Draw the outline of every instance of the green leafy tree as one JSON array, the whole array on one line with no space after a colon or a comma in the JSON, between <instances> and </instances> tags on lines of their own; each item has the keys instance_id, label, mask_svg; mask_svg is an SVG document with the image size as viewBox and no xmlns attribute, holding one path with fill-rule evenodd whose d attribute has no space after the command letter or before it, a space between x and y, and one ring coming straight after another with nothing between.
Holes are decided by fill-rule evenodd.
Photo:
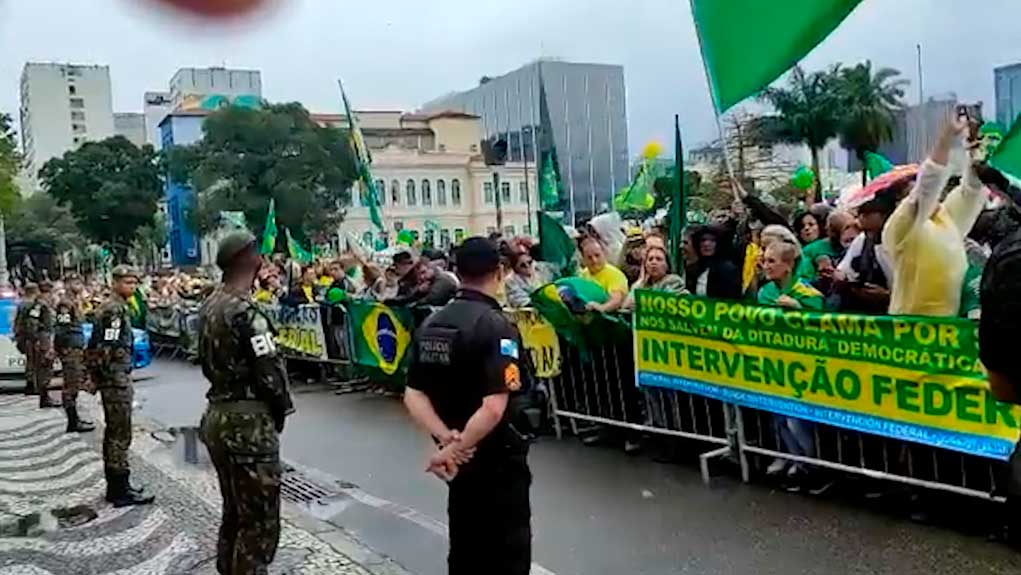
<instances>
[{"instance_id":1,"label":"green leafy tree","mask_svg":"<svg viewBox=\"0 0 1021 575\"><path fill-rule=\"evenodd\" d=\"M8 242L23 245L30 253L47 253L60 254L75 248L84 246L87 242L76 221L69 207L61 205L47 193L36 193L18 202L6 224L6 231Z\"/></svg>"},{"instance_id":2,"label":"green leafy tree","mask_svg":"<svg viewBox=\"0 0 1021 575\"><path fill-rule=\"evenodd\" d=\"M816 176L814 195L816 201L822 201L822 187L819 175L819 152L832 138L836 137L841 123L840 67L836 65L826 70L808 73L796 66L791 72L784 87L769 87L763 93L761 98L771 104L776 111L776 115L767 117L762 127L764 139L779 143L803 143L810 149L812 168Z\"/></svg>"},{"instance_id":3,"label":"green leafy tree","mask_svg":"<svg viewBox=\"0 0 1021 575\"><path fill-rule=\"evenodd\" d=\"M0 213L7 217L12 213L20 197L20 193L17 182L17 178L21 165L21 157L17 147L16 136L10 114L0 114Z\"/></svg>"},{"instance_id":4,"label":"green leafy tree","mask_svg":"<svg viewBox=\"0 0 1021 575\"><path fill-rule=\"evenodd\" d=\"M69 206L84 233L96 243L107 245L121 258L125 257L140 228L152 224L161 192L156 155L150 145L139 148L122 136L115 136L99 142L88 142L76 149L65 153L63 157L49 160L40 171L40 178L45 188L58 203Z\"/></svg>"},{"instance_id":5,"label":"green leafy tree","mask_svg":"<svg viewBox=\"0 0 1021 575\"><path fill-rule=\"evenodd\" d=\"M256 109L226 107L207 117L203 124L203 139L191 146L171 148L165 155L164 168L171 180L190 182L197 192L190 219L197 230L203 233L217 229L220 211L243 211L249 225L262 226L270 200L275 198L277 225L290 229L299 238L320 242L334 234L344 215L342 206L350 198L350 188L357 176L354 158L346 133L338 129L318 126L300 104L291 103Z\"/></svg>"},{"instance_id":6,"label":"green leafy tree","mask_svg":"<svg viewBox=\"0 0 1021 575\"><path fill-rule=\"evenodd\" d=\"M873 71L871 61L865 62L842 70L836 85L841 101L841 120L838 130L841 146L854 152L862 163L862 184L867 184L867 172L864 161L866 152L876 152L882 143L893 140L896 123L896 112L904 107L903 97L909 81L899 77L901 72L890 68L883 68Z\"/></svg>"},{"instance_id":7,"label":"green leafy tree","mask_svg":"<svg viewBox=\"0 0 1021 575\"><path fill-rule=\"evenodd\" d=\"M158 257L168 240L169 234L166 218L163 213L157 212L154 217L152 223L139 228L133 247L135 253L138 259L153 265L159 262Z\"/></svg>"}]
</instances>

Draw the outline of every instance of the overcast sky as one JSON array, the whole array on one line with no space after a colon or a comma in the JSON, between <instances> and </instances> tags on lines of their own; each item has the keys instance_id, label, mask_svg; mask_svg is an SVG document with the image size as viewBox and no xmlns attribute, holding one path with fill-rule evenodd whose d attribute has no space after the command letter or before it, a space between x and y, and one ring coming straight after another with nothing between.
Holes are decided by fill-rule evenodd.
<instances>
[{"instance_id":1,"label":"overcast sky","mask_svg":"<svg viewBox=\"0 0 1021 575\"><path fill-rule=\"evenodd\" d=\"M505 1L453 0L278 0L278 7L244 23L210 26L152 9L152 0L0 0L0 109L17 117L19 75L26 60L108 64L111 70L115 111L141 111L143 91L164 89L178 67L222 65L262 70L264 95L272 101L299 101L315 112L335 112L341 110L335 80L341 76L356 108L414 108L441 94L473 86L481 76L502 74L540 56L624 65L632 154L653 138L671 146L673 113L681 113L682 131L689 146L712 138L716 131L687 0L521 0ZM917 100L916 44L922 44L925 94L955 92L966 101L984 100L987 117L994 117L993 67L1021 61L1016 23L1021 22L1021 3L1016 0L864 0L850 18L804 61L807 68L871 59L875 65L899 68L912 82L910 100Z\"/></svg>"}]
</instances>

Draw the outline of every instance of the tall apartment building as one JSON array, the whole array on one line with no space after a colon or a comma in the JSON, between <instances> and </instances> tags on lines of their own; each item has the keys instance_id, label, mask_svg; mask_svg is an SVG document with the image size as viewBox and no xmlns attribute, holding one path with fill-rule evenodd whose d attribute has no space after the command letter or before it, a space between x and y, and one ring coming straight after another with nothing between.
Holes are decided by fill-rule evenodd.
<instances>
[{"instance_id":1,"label":"tall apartment building","mask_svg":"<svg viewBox=\"0 0 1021 575\"><path fill-rule=\"evenodd\" d=\"M534 168L537 157L542 157L555 148L563 186L561 208L573 222L596 214L611 203L614 193L629 181L628 132L623 68L619 66L542 60L534 62L500 77L484 77L478 86L469 90L444 96L422 106L425 113L455 110L481 117L484 137L489 140L505 139L508 144L508 160L524 162Z\"/></svg>"},{"instance_id":2,"label":"tall apartment building","mask_svg":"<svg viewBox=\"0 0 1021 575\"><path fill-rule=\"evenodd\" d=\"M50 158L58 157L86 141L102 140L115 134L109 66L78 65L58 63L26 63L22 72L20 87L20 111L22 146L25 154L26 170L33 180L40 169Z\"/></svg>"},{"instance_id":3,"label":"tall apartment building","mask_svg":"<svg viewBox=\"0 0 1021 575\"><path fill-rule=\"evenodd\" d=\"M116 134L124 137L137 146L140 147L146 144L145 122L145 118L142 113L131 112L127 113L114 113L114 129Z\"/></svg>"}]
</instances>

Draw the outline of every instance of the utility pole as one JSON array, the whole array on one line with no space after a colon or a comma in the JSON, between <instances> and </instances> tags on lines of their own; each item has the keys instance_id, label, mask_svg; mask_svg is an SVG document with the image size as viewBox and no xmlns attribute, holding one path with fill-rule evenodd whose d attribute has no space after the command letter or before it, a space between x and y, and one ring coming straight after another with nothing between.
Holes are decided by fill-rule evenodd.
<instances>
[{"instance_id":1,"label":"utility pole","mask_svg":"<svg viewBox=\"0 0 1021 575\"><path fill-rule=\"evenodd\" d=\"M0 215L0 287L7 287L10 285L6 249L6 240L5 219L1 213Z\"/></svg>"}]
</instances>

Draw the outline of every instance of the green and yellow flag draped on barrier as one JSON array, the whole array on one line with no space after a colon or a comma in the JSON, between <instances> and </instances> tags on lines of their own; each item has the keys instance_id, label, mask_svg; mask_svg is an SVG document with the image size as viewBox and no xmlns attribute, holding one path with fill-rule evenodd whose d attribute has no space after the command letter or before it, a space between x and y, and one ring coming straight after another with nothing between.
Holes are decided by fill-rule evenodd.
<instances>
[{"instance_id":1,"label":"green and yellow flag draped on barrier","mask_svg":"<svg viewBox=\"0 0 1021 575\"><path fill-rule=\"evenodd\" d=\"M642 290L637 293L633 330L638 384L680 390L783 415L1002 460L1008 459L1018 438L1021 408L996 401L991 394L978 358L977 326L974 322L953 318L886 317L795 311Z\"/></svg>"},{"instance_id":2,"label":"green and yellow flag draped on barrier","mask_svg":"<svg viewBox=\"0 0 1021 575\"><path fill-rule=\"evenodd\" d=\"M363 301L348 301L345 305L348 311L348 319L352 336L352 358L355 363L364 367L377 369L386 376L391 376L406 369L406 360L414 328L412 313L406 308L392 308L377 302Z\"/></svg>"}]
</instances>

